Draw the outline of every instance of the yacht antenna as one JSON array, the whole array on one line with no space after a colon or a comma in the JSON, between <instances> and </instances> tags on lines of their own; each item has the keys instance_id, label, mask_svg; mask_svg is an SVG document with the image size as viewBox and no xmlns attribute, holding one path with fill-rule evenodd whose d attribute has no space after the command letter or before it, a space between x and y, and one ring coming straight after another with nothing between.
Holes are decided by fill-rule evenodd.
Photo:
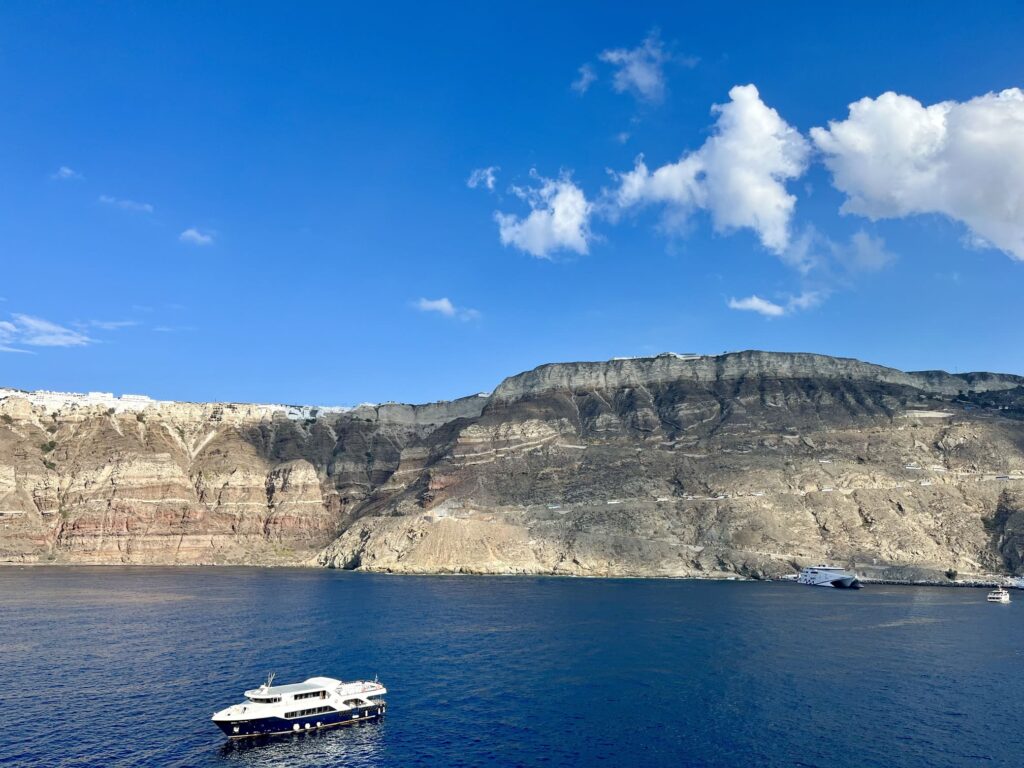
<instances>
[{"instance_id":1,"label":"yacht antenna","mask_svg":"<svg viewBox=\"0 0 1024 768\"><path fill-rule=\"evenodd\" d=\"M272 672L271 671L268 675L267 681L265 684L265 688L270 688L274 679L276 673Z\"/></svg>"}]
</instances>

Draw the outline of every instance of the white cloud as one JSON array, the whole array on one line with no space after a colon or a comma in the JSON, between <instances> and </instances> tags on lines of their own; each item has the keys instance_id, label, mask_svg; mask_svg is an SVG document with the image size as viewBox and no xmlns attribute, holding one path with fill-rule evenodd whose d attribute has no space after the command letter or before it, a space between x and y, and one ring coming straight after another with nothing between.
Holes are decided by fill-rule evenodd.
<instances>
[{"instance_id":1,"label":"white cloud","mask_svg":"<svg viewBox=\"0 0 1024 768\"><path fill-rule=\"evenodd\" d=\"M445 316L452 317L456 314L455 306L447 297L434 300L421 298L416 302L416 306L419 310L429 312L437 312Z\"/></svg>"},{"instance_id":2,"label":"white cloud","mask_svg":"<svg viewBox=\"0 0 1024 768\"><path fill-rule=\"evenodd\" d=\"M496 172L501 169L497 166L490 166L473 170L466 182L468 188L474 189L482 185L486 187L489 191L493 191L496 183Z\"/></svg>"},{"instance_id":3,"label":"white cloud","mask_svg":"<svg viewBox=\"0 0 1024 768\"><path fill-rule=\"evenodd\" d=\"M436 299L419 298L414 304L414 307L423 312L433 312L450 318L454 318L465 321L478 319L482 316L478 310L469 308L458 307L446 297Z\"/></svg>"},{"instance_id":4,"label":"white cloud","mask_svg":"<svg viewBox=\"0 0 1024 768\"><path fill-rule=\"evenodd\" d=\"M685 155L677 162L662 166L651 172L640 156L632 171L619 175L619 187L614 194L613 203L622 209L647 202L667 205L666 222L671 226L681 225L695 209L706 209L710 214L716 231L727 232L741 228L754 229L765 247L781 255L789 246L791 221L796 201L795 196L787 192L785 182L803 174L808 162L809 147L803 136L783 120L775 110L765 105L754 85L732 87L729 103L712 107L718 116L713 133L698 150Z\"/></svg>"},{"instance_id":5,"label":"white cloud","mask_svg":"<svg viewBox=\"0 0 1024 768\"><path fill-rule=\"evenodd\" d=\"M781 260L800 274L803 291L798 295L790 297L785 303L776 305L783 309L785 314L818 306L836 290L853 288L858 278L865 274L880 271L897 259L881 237L875 236L862 229L857 231L846 241L836 241L824 235L811 225L807 225L792 239L789 247L778 255Z\"/></svg>"},{"instance_id":6,"label":"white cloud","mask_svg":"<svg viewBox=\"0 0 1024 768\"><path fill-rule=\"evenodd\" d=\"M98 320L93 320L88 323L89 326L101 329L102 330L117 330L138 325L138 322L133 320L110 320L106 321Z\"/></svg>"},{"instance_id":7,"label":"white cloud","mask_svg":"<svg viewBox=\"0 0 1024 768\"><path fill-rule=\"evenodd\" d=\"M806 290L798 295L790 297L786 304L786 308L787 312L792 312L810 309L819 306L825 299L827 294L823 291L811 290Z\"/></svg>"},{"instance_id":8,"label":"white cloud","mask_svg":"<svg viewBox=\"0 0 1024 768\"><path fill-rule=\"evenodd\" d=\"M85 334L41 318L24 314L13 314L10 321L0 321L0 347L7 352L25 352L26 350L10 346L65 347L84 346L95 342Z\"/></svg>"},{"instance_id":9,"label":"white cloud","mask_svg":"<svg viewBox=\"0 0 1024 768\"><path fill-rule=\"evenodd\" d=\"M179 241L199 246L211 245L214 241L214 236L210 233L205 233L195 228L190 227L182 232L179 236Z\"/></svg>"},{"instance_id":10,"label":"white cloud","mask_svg":"<svg viewBox=\"0 0 1024 768\"><path fill-rule=\"evenodd\" d=\"M159 325L152 328L153 332L166 333L172 333L193 331L197 329L193 326L177 326Z\"/></svg>"},{"instance_id":11,"label":"white cloud","mask_svg":"<svg viewBox=\"0 0 1024 768\"><path fill-rule=\"evenodd\" d=\"M789 247L779 255L781 260L804 276L813 275L819 279L834 282L856 274L881 271L897 258L888 248L884 240L861 229L854 233L847 242L836 241L819 232L813 225L807 225L791 242Z\"/></svg>"},{"instance_id":12,"label":"white cloud","mask_svg":"<svg viewBox=\"0 0 1024 768\"><path fill-rule=\"evenodd\" d=\"M597 78L592 66L587 63L579 67L577 80L572 81L571 88L581 95L585 93Z\"/></svg>"},{"instance_id":13,"label":"white cloud","mask_svg":"<svg viewBox=\"0 0 1024 768\"><path fill-rule=\"evenodd\" d=\"M883 269L896 259L895 255L888 250L882 238L873 236L862 229L852 235L849 245L832 244L833 255L850 271L874 272Z\"/></svg>"},{"instance_id":14,"label":"white cloud","mask_svg":"<svg viewBox=\"0 0 1024 768\"><path fill-rule=\"evenodd\" d=\"M512 214L496 212L494 216L499 228L500 239L503 245L511 245L539 258L550 258L553 253L560 250L570 250L580 254L586 254L592 237L589 227L589 221L593 211L593 204L588 202L582 190L574 184L567 175L557 180L538 177L534 171L533 176L541 183L539 188L514 188L514 192L522 199L529 203L531 211L524 219Z\"/></svg>"},{"instance_id":15,"label":"white cloud","mask_svg":"<svg viewBox=\"0 0 1024 768\"><path fill-rule=\"evenodd\" d=\"M795 238L791 238L789 246L778 255L783 262L805 276L822 265L825 261L820 247L823 241L827 242L827 238L823 238L813 226L808 225Z\"/></svg>"},{"instance_id":16,"label":"white cloud","mask_svg":"<svg viewBox=\"0 0 1024 768\"><path fill-rule=\"evenodd\" d=\"M785 304L779 304L755 295L740 299L730 298L727 303L730 309L755 312L769 318L781 317L799 311L810 309L820 305L826 297L825 291L806 290L798 295L790 297Z\"/></svg>"},{"instance_id":17,"label":"white cloud","mask_svg":"<svg viewBox=\"0 0 1024 768\"><path fill-rule=\"evenodd\" d=\"M641 155L637 158L634 170L618 175L619 186L615 193L615 203L620 209L646 203L662 203L671 205L688 212L694 208L705 207L707 196L701 177L704 171L700 151L684 156L680 161L662 166L650 172Z\"/></svg>"},{"instance_id":18,"label":"white cloud","mask_svg":"<svg viewBox=\"0 0 1024 768\"><path fill-rule=\"evenodd\" d=\"M986 94L964 102L946 101L926 107L911 97L888 92L875 99L865 98L850 105L848 118L811 131L812 139L822 153L835 187L848 196L841 210L875 220L933 213L945 215L968 226L973 243L983 242L1024 261L1024 91L1014 88Z\"/></svg>"},{"instance_id":19,"label":"white cloud","mask_svg":"<svg viewBox=\"0 0 1024 768\"><path fill-rule=\"evenodd\" d=\"M641 100L655 103L663 100L666 88L663 67L670 57L664 48L657 31L653 31L638 47L631 49L608 49L599 54L600 60L616 67L613 77L613 88L620 93L629 93Z\"/></svg>"},{"instance_id":20,"label":"white cloud","mask_svg":"<svg viewBox=\"0 0 1024 768\"><path fill-rule=\"evenodd\" d=\"M0 321L0 352L13 353L28 353L27 350L20 349L9 346L9 343L16 342L18 333L17 327L12 323L8 321Z\"/></svg>"},{"instance_id":21,"label":"white cloud","mask_svg":"<svg viewBox=\"0 0 1024 768\"><path fill-rule=\"evenodd\" d=\"M786 314L786 309L782 306L755 295L741 299L730 298L727 306L731 309L745 311L753 311L768 317L778 317Z\"/></svg>"},{"instance_id":22,"label":"white cloud","mask_svg":"<svg viewBox=\"0 0 1024 768\"><path fill-rule=\"evenodd\" d=\"M51 179L58 180L71 180L84 178L82 175L71 168L67 166L61 166L51 175Z\"/></svg>"},{"instance_id":23,"label":"white cloud","mask_svg":"<svg viewBox=\"0 0 1024 768\"><path fill-rule=\"evenodd\" d=\"M139 202L127 199L120 199L107 195L100 195L99 202L132 212L137 212L152 213L154 208L150 203Z\"/></svg>"}]
</instances>

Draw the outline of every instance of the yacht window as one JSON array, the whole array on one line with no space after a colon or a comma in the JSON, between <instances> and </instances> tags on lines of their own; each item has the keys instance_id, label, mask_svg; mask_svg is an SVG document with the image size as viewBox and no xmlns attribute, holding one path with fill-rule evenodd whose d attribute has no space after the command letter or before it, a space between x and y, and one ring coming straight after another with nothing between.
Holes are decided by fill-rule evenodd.
<instances>
[{"instance_id":1,"label":"yacht window","mask_svg":"<svg viewBox=\"0 0 1024 768\"><path fill-rule=\"evenodd\" d=\"M301 693L293 695L294 700L299 700L311 698L326 698L326 691L316 691L312 692Z\"/></svg>"},{"instance_id":2,"label":"yacht window","mask_svg":"<svg viewBox=\"0 0 1024 768\"><path fill-rule=\"evenodd\" d=\"M311 715L326 713L335 711L333 707L327 706L322 706L313 708L289 712L285 713L284 718L290 718L303 717Z\"/></svg>"}]
</instances>

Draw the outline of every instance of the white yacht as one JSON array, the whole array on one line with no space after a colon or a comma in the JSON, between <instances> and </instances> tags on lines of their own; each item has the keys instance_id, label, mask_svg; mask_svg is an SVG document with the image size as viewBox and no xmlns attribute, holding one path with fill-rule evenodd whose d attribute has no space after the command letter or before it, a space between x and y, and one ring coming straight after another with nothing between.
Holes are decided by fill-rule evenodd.
<instances>
[{"instance_id":1,"label":"white yacht","mask_svg":"<svg viewBox=\"0 0 1024 768\"><path fill-rule=\"evenodd\" d=\"M821 586L848 589L859 589L862 585L857 575L853 572L838 566L822 565L803 567L797 578L797 583L814 586Z\"/></svg>"},{"instance_id":2,"label":"white yacht","mask_svg":"<svg viewBox=\"0 0 1024 768\"><path fill-rule=\"evenodd\" d=\"M312 677L301 683L274 686L272 674L261 687L244 692L246 701L216 712L211 719L230 739L301 732L355 723L380 718L385 712L386 704L382 697L387 693L386 688L377 681L344 682L329 677Z\"/></svg>"},{"instance_id":3,"label":"white yacht","mask_svg":"<svg viewBox=\"0 0 1024 768\"><path fill-rule=\"evenodd\" d=\"M1002 587L997 587L997 588L989 592L986 598L988 602L1007 603L1011 601L1009 592Z\"/></svg>"}]
</instances>

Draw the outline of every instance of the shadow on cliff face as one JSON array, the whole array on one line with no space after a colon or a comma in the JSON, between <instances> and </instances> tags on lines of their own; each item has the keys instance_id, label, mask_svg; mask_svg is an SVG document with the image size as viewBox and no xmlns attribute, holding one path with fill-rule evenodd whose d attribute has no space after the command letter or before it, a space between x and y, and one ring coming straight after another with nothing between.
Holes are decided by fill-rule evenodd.
<instances>
[{"instance_id":1,"label":"shadow on cliff face","mask_svg":"<svg viewBox=\"0 0 1024 768\"><path fill-rule=\"evenodd\" d=\"M269 465L281 465L296 461L305 461L313 466L319 478L325 506L337 515L338 530L343 530L364 515L380 510L395 493L381 491L399 468L404 450L421 445L428 449L430 445L437 442L437 432L446 435L457 434L457 426L469 420L457 419L441 426L399 423L352 414L344 414L333 418L299 421L281 418L240 429L240 434Z\"/></svg>"},{"instance_id":2,"label":"shadow on cliff face","mask_svg":"<svg viewBox=\"0 0 1024 768\"><path fill-rule=\"evenodd\" d=\"M241 436L255 448L267 460L274 463L282 463L301 459L308 461L319 470L325 468L333 452L335 441L329 429L323 423L311 421L307 423L275 418L274 422L263 422L241 429Z\"/></svg>"},{"instance_id":3,"label":"shadow on cliff face","mask_svg":"<svg viewBox=\"0 0 1024 768\"><path fill-rule=\"evenodd\" d=\"M1008 572L1020 576L1024 565L1024 497L1017 493L1005 491L1001 494L994 516L983 521L986 529L993 537L993 546L1002 558L1003 563Z\"/></svg>"}]
</instances>

